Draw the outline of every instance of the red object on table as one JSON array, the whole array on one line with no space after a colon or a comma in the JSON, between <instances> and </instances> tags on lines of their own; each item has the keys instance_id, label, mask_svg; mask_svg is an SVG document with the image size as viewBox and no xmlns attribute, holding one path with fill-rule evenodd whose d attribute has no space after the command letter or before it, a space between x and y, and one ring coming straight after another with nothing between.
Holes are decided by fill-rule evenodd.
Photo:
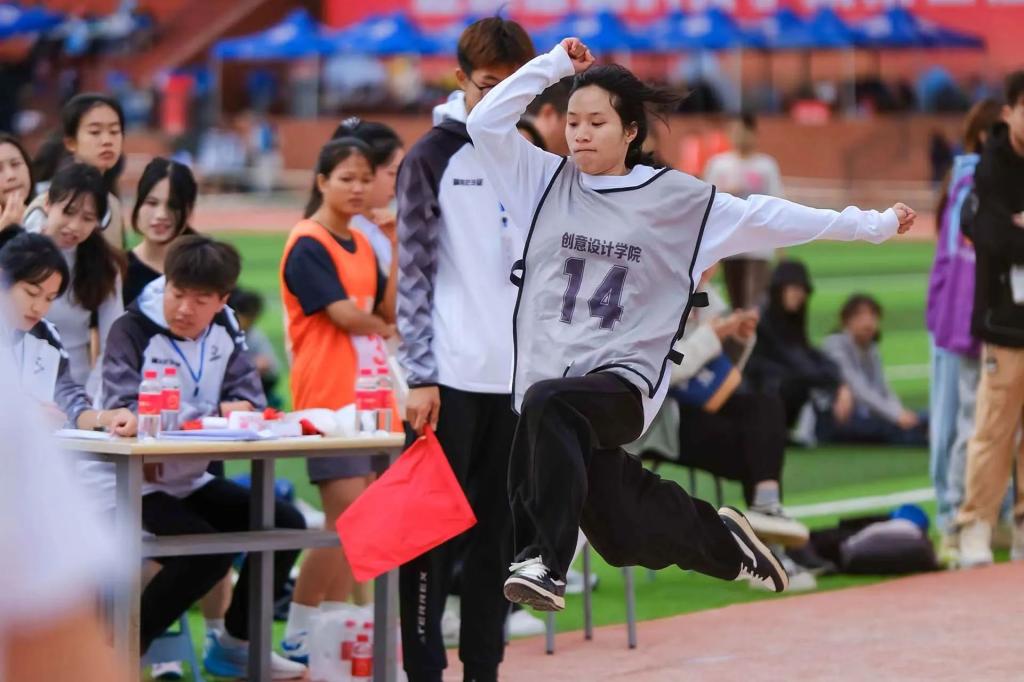
<instances>
[{"instance_id":1,"label":"red object on table","mask_svg":"<svg viewBox=\"0 0 1024 682\"><path fill-rule=\"evenodd\" d=\"M471 528L476 522L476 518L434 433L427 426L423 436L414 442L381 477L371 484L339 518L336 528L356 581L365 582L399 566Z\"/></svg>"}]
</instances>

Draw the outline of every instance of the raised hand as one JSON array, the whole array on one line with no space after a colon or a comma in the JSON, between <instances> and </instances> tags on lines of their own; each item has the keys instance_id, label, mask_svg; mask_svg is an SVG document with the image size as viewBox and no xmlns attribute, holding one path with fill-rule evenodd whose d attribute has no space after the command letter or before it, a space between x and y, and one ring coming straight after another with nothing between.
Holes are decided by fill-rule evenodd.
<instances>
[{"instance_id":1,"label":"raised hand","mask_svg":"<svg viewBox=\"0 0 1024 682\"><path fill-rule=\"evenodd\" d=\"M585 44L575 37L569 37L562 40L560 44L569 56L574 66L575 73L580 73L584 71L594 64L595 58Z\"/></svg>"},{"instance_id":2,"label":"raised hand","mask_svg":"<svg viewBox=\"0 0 1024 682\"><path fill-rule=\"evenodd\" d=\"M917 215L913 209L901 202L898 202L892 207L899 221L898 234L903 234L909 231L915 222Z\"/></svg>"}]
</instances>

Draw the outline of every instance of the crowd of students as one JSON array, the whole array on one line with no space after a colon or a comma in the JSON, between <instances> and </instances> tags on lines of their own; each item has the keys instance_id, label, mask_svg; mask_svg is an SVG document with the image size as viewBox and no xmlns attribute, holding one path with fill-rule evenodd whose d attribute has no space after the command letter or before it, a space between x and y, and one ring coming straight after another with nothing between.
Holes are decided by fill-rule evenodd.
<instances>
[{"instance_id":1,"label":"crowd of students","mask_svg":"<svg viewBox=\"0 0 1024 682\"><path fill-rule=\"evenodd\" d=\"M442 619L456 576L461 600L460 654L467 680L497 680L511 602L560 609L581 530L610 563L658 568L671 564L783 591L788 575L764 542L799 548L808 530L783 512L781 484L787 443L794 439L924 445L930 421L903 406L883 377L878 347L882 308L870 295L852 295L839 313L837 331L818 349L808 340L807 307L813 288L806 266L784 258L771 270L775 249L819 238L883 240L909 228L915 213L900 203L885 212L812 210L783 200L776 164L756 151L756 122L748 117L735 123L736 150L708 165L708 184L669 169L655 169L645 147L648 109L674 100L618 66L595 66L587 48L571 38L540 57L519 25L494 17L470 25L458 43L458 95L435 110L435 127L409 148L384 124L347 118L320 150L303 219L289 233L278 271L288 340L292 407L339 409L353 402L357 375L387 346L396 351L410 391L404 416L410 435L432 426L478 520L473 530L401 567L400 588L404 665L410 680L439 681L447 664ZM115 100L85 93L64 107L62 147L35 165L16 138L0 136L0 289L14 320L2 343L10 345L27 392L43 404L54 423L135 435L139 384L145 370L176 366L182 382L182 419L262 408L275 401L280 362L253 324L262 309L259 297L236 288L243 261L237 250L190 228L199 193L188 166L157 157L144 168L127 224L116 191L122 161L123 117ZM248 567L231 590L231 556L160 558L142 594L142 650L195 602L207 596L205 667L217 676L246 676ZM213 462L146 465L142 523L155 535L240 530L248 526L248 493ZM341 547L307 552L292 594L281 655L272 659L275 680L302 676L317 616L360 596ZM642 467L626 453L682 463L742 482L747 510L716 509ZM369 458L310 459L308 471L330 525L375 480ZM996 470L1001 452L973 456L959 523L976 529L1007 487ZM945 385L965 405L974 346L953 345ZM113 473L107 464L82 464L80 477L106 506L112 504ZM642 325L622 312L640 285L664 298ZM954 175L942 224L942 238L963 249L952 229L965 193ZM1014 170L1023 127L1019 112L995 161ZM274 589L280 597L299 553L279 552L274 561ZM296 506L279 499L275 518L282 529L306 526ZM586 254L602 254L613 262L610 272L585 276ZM722 261L733 310L710 284L717 262ZM966 440L945 422L932 426L932 444ZM965 458L943 455L934 466L952 481ZM1008 350L1005 358L986 357L990 382L1017 358ZM975 328L1006 334L975 306ZM1011 112L1024 109L1024 84L1008 92ZM994 220L979 190L978 231ZM700 232L656 229L693 217ZM627 244L617 226L636 219L641 222ZM977 409L992 421L1000 409L990 398ZM138 245L124 252L126 226L139 235ZM590 326L575 297L588 293Z\"/></svg>"}]
</instances>

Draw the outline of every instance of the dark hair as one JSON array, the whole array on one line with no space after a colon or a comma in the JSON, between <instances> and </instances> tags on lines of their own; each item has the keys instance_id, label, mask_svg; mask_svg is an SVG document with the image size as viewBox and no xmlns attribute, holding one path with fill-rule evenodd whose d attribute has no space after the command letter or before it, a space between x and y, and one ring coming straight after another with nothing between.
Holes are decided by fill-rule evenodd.
<instances>
[{"instance_id":1,"label":"dark hair","mask_svg":"<svg viewBox=\"0 0 1024 682\"><path fill-rule=\"evenodd\" d=\"M994 124L1000 120L1001 112L1001 105L993 99L987 98L974 104L968 112L965 118L962 145L965 153L981 154L983 144L982 135L988 133ZM951 171L947 171L943 180L942 188L936 210L936 231L941 230L942 218L948 203L951 178Z\"/></svg>"},{"instance_id":2,"label":"dark hair","mask_svg":"<svg viewBox=\"0 0 1024 682\"><path fill-rule=\"evenodd\" d=\"M396 152L404 146L400 136L389 126L379 122L362 120L357 117L353 116L340 123L334 132L331 139L334 140L348 137L358 139L364 142L371 150L371 162L373 166L378 167L388 164Z\"/></svg>"},{"instance_id":3,"label":"dark hair","mask_svg":"<svg viewBox=\"0 0 1024 682\"><path fill-rule=\"evenodd\" d=\"M43 142L37 150L33 160L33 176L37 182L49 182L54 177L62 162L69 154L64 144L63 137L59 132L53 132Z\"/></svg>"},{"instance_id":4,"label":"dark hair","mask_svg":"<svg viewBox=\"0 0 1024 682\"><path fill-rule=\"evenodd\" d=\"M229 294L235 287L241 270L241 260L238 252L232 245L201 235L196 234L183 236L173 242L167 253L164 268L167 282L177 287L207 292L214 292L221 296Z\"/></svg>"},{"instance_id":5,"label":"dark hair","mask_svg":"<svg viewBox=\"0 0 1024 682\"><path fill-rule=\"evenodd\" d=\"M373 153L370 147L362 140L354 137L343 137L331 140L322 147L314 172L313 184L310 196L304 211L304 218L309 218L320 208L323 202L323 196L317 183L317 175L329 176L339 164L354 155L362 156L370 166L372 172L376 170L376 165L373 161Z\"/></svg>"},{"instance_id":6,"label":"dark hair","mask_svg":"<svg viewBox=\"0 0 1024 682\"><path fill-rule=\"evenodd\" d=\"M63 295L69 285L70 277L67 264L62 254L52 240L40 234L28 233L19 225L14 224L0 230L0 284L9 289L15 282L22 281L38 285L55 273L60 274L62 280L57 295Z\"/></svg>"},{"instance_id":7,"label":"dark hair","mask_svg":"<svg viewBox=\"0 0 1024 682\"><path fill-rule=\"evenodd\" d=\"M72 290L75 300L86 309L96 311L102 303L116 291L116 277L124 271L124 256L108 244L98 227L107 210L107 191L99 170L84 163L73 163L58 172L54 177L48 190L49 210L54 210L54 204L65 201L72 205L81 196L91 196L95 202L97 214L97 228L76 248L76 262L72 276Z\"/></svg>"},{"instance_id":8,"label":"dark hair","mask_svg":"<svg viewBox=\"0 0 1024 682\"><path fill-rule=\"evenodd\" d=\"M546 149L545 141L537 128L532 122L525 118L520 118L516 124L517 129L522 133L526 133L527 137L533 145L545 151Z\"/></svg>"},{"instance_id":9,"label":"dark hair","mask_svg":"<svg viewBox=\"0 0 1024 682\"><path fill-rule=\"evenodd\" d=\"M254 319L258 317L262 314L264 303L263 297L260 293L246 289L240 288L236 288L229 298L228 304L238 315L250 317Z\"/></svg>"},{"instance_id":10,"label":"dark hair","mask_svg":"<svg viewBox=\"0 0 1024 682\"><path fill-rule=\"evenodd\" d=\"M543 106L550 104L558 113L564 116L567 111L570 92L572 87L573 77L569 76L548 87L538 95L534 99L527 107L527 113L533 116L538 115Z\"/></svg>"},{"instance_id":11,"label":"dark hair","mask_svg":"<svg viewBox=\"0 0 1024 682\"><path fill-rule=\"evenodd\" d=\"M125 119L122 107L115 98L99 93L81 93L68 100L61 109L61 117L64 139L77 137L82 119L86 113L99 106L105 106L111 108L117 116L123 137L125 124ZM124 157L123 151L114 166L104 172L103 177L108 192L115 192L117 181L124 169Z\"/></svg>"},{"instance_id":12,"label":"dark hair","mask_svg":"<svg viewBox=\"0 0 1024 682\"><path fill-rule=\"evenodd\" d=\"M670 91L646 85L627 69L617 63L592 67L575 76L570 95L585 87L596 86L608 92L611 98L611 104L617 113L624 128L635 124L637 128L637 135L629 145L624 164L629 168L641 163L653 164L654 160L652 155L643 153L643 145L648 133L648 113L658 114L658 109L680 101L680 96Z\"/></svg>"},{"instance_id":13,"label":"dark hair","mask_svg":"<svg viewBox=\"0 0 1024 682\"><path fill-rule=\"evenodd\" d=\"M1006 104L1011 107L1015 106L1024 94L1024 69L1013 72L1006 76L1004 85Z\"/></svg>"},{"instance_id":14,"label":"dark hair","mask_svg":"<svg viewBox=\"0 0 1024 682\"><path fill-rule=\"evenodd\" d=\"M21 155L22 159L26 166L29 177L29 185L27 195L24 202L27 206L35 197L35 179L34 179L32 158L29 156L20 140L16 137L8 133L0 132L0 145L5 144L9 144L15 147Z\"/></svg>"},{"instance_id":15,"label":"dark hair","mask_svg":"<svg viewBox=\"0 0 1024 682\"><path fill-rule=\"evenodd\" d=\"M197 184L191 171L187 166L162 157L156 157L147 164L139 180L131 221L133 230L140 232L137 224L140 210L156 185L165 178L169 181L168 204L175 214L174 229L174 237L193 232L187 223L196 203L197 193Z\"/></svg>"},{"instance_id":16,"label":"dark hair","mask_svg":"<svg viewBox=\"0 0 1024 682\"><path fill-rule=\"evenodd\" d=\"M883 313L882 307L878 300L869 294L861 293L854 293L849 296L841 308L840 313L840 322L844 325L863 307L869 308L876 316L881 317Z\"/></svg>"},{"instance_id":17,"label":"dark hair","mask_svg":"<svg viewBox=\"0 0 1024 682\"><path fill-rule=\"evenodd\" d=\"M467 27L460 36L457 48L457 58L459 66L465 74L470 75L475 69L502 66L520 67L534 57L536 53L531 38L521 25L513 21L494 16L478 20Z\"/></svg>"}]
</instances>

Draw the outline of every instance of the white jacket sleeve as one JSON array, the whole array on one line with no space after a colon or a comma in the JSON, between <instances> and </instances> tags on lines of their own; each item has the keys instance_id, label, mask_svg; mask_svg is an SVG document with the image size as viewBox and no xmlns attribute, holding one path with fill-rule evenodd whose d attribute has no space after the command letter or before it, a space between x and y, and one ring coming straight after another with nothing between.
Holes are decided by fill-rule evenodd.
<instances>
[{"instance_id":1,"label":"white jacket sleeve","mask_svg":"<svg viewBox=\"0 0 1024 682\"><path fill-rule=\"evenodd\" d=\"M883 212L848 207L842 211L812 208L779 198L753 194L749 199L740 199L725 193L717 193L706 225L694 275L705 270L719 260L742 253L793 246L820 239L846 241L859 240L880 243L895 235L899 227L898 217L891 208Z\"/></svg>"},{"instance_id":2,"label":"white jacket sleeve","mask_svg":"<svg viewBox=\"0 0 1024 682\"><path fill-rule=\"evenodd\" d=\"M517 130L516 124L534 98L549 86L574 73L572 63L563 48L559 45L549 52L533 59L495 87L473 108L467 119L467 128L476 152L481 160L487 177L515 225L525 230L529 228L536 207L547 184L561 162L561 157L547 152L528 142Z\"/></svg>"},{"instance_id":3,"label":"white jacket sleeve","mask_svg":"<svg viewBox=\"0 0 1024 682\"><path fill-rule=\"evenodd\" d=\"M675 349L683 354L683 361L678 365L671 365L671 384L676 385L693 377L710 361L722 353L722 344L710 323L704 323L693 332L675 344Z\"/></svg>"}]
</instances>

